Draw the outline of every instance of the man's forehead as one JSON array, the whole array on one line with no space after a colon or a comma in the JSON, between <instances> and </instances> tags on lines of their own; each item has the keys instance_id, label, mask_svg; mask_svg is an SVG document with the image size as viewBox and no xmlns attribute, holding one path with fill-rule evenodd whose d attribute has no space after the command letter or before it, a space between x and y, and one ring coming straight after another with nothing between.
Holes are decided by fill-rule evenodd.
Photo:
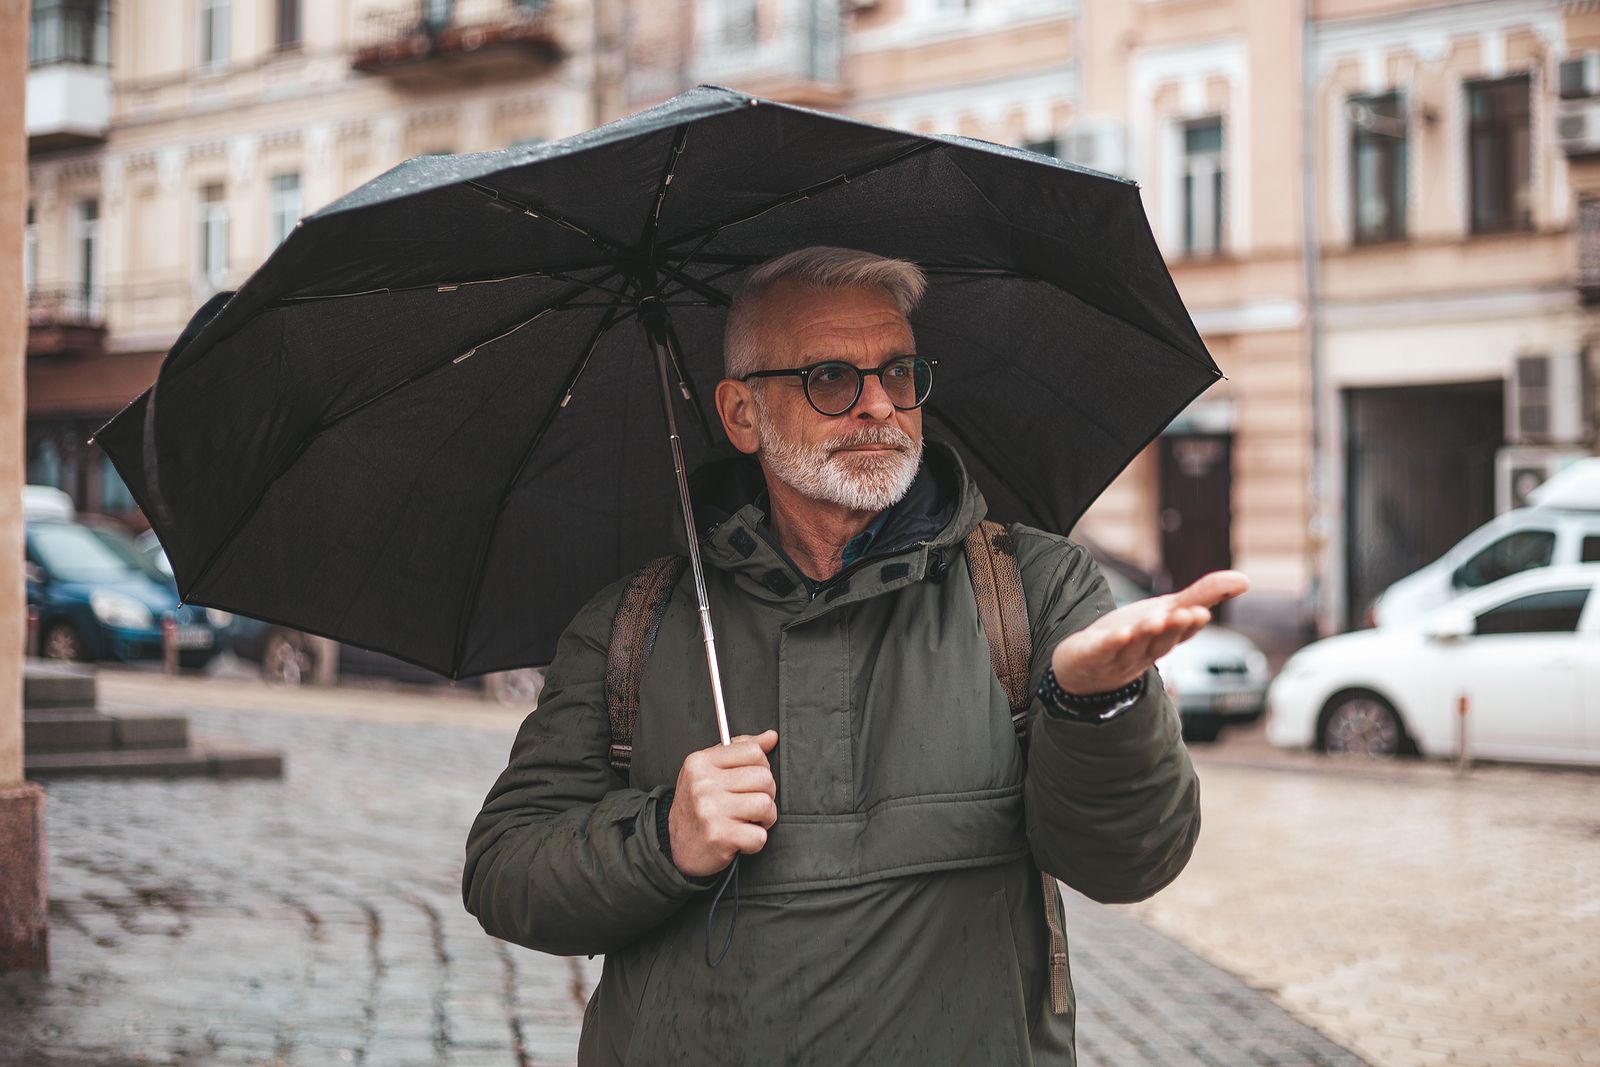
<instances>
[{"instance_id":1,"label":"man's forehead","mask_svg":"<svg viewBox=\"0 0 1600 1067\"><path fill-rule=\"evenodd\" d=\"M780 337L789 341L781 346L808 355L816 353L824 357L834 354L831 350L844 354L887 345L898 350L892 354L910 354L914 349L914 339L909 323L888 291L875 287L822 289L800 286L787 286L773 290L770 322Z\"/></svg>"}]
</instances>

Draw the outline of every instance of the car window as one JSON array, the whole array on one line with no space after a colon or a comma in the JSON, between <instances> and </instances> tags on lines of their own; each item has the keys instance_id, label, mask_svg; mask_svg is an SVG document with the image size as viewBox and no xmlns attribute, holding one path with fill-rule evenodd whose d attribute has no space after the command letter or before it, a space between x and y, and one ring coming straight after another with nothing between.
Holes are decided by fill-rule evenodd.
<instances>
[{"instance_id":1,"label":"car window","mask_svg":"<svg viewBox=\"0 0 1600 1067\"><path fill-rule=\"evenodd\" d=\"M1548 591L1516 598L1477 616L1475 632L1479 635L1538 633L1569 633L1575 631L1590 591L1588 587Z\"/></svg>"},{"instance_id":2,"label":"car window","mask_svg":"<svg viewBox=\"0 0 1600 1067\"><path fill-rule=\"evenodd\" d=\"M1497 540L1473 556L1455 572L1455 583L1458 587L1475 588L1525 570L1550 565L1556 538L1552 530L1521 530L1509 534Z\"/></svg>"},{"instance_id":3,"label":"car window","mask_svg":"<svg viewBox=\"0 0 1600 1067\"><path fill-rule=\"evenodd\" d=\"M42 523L31 527L33 549L40 562L55 579L72 582L118 581L146 573L139 566L116 553L100 538L86 527L65 523Z\"/></svg>"},{"instance_id":4,"label":"car window","mask_svg":"<svg viewBox=\"0 0 1600 1067\"><path fill-rule=\"evenodd\" d=\"M1580 562L1600 562L1600 536L1594 535L1588 535L1583 538L1581 543Z\"/></svg>"}]
</instances>

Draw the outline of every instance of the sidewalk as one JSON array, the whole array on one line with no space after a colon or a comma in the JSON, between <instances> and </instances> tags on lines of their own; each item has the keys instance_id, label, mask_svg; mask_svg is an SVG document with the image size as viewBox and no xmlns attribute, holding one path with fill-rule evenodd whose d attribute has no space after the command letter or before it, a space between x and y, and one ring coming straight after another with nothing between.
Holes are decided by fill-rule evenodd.
<instances>
[{"instance_id":1,"label":"sidewalk","mask_svg":"<svg viewBox=\"0 0 1600 1067\"><path fill-rule=\"evenodd\" d=\"M46 979L0 978L0 1065L11 1067L121 1067L128 1064L211 1065L445 1064L466 1067L572 1063L584 1005L601 961L556 959L487 938L460 905L458 883L465 830L505 758L520 713L447 694L351 690L288 692L245 683L106 672L101 683L108 703L183 708L202 737L279 745L288 755L284 782L59 782L50 787L53 973ZM1071 896L1069 906L1074 973L1080 997L1079 1045L1083 1067L1359 1067L1362 1062L1291 1017L1271 1000L1125 914Z\"/></svg>"}]
</instances>

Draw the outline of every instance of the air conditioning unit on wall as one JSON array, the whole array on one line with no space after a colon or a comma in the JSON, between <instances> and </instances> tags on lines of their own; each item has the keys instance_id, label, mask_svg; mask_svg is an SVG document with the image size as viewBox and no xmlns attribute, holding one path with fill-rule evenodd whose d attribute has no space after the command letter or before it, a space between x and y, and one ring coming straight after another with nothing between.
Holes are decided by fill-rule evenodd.
<instances>
[{"instance_id":1,"label":"air conditioning unit on wall","mask_svg":"<svg viewBox=\"0 0 1600 1067\"><path fill-rule=\"evenodd\" d=\"M1569 156L1581 156L1600 152L1600 97L1586 97L1575 99L1563 99L1558 102L1555 121L1556 127L1556 141L1563 152Z\"/></svg>"},{"instance_id":2,"label":"air conditioning unit on wall","mask_svg":"<svg viewBox=\"0 0 1600 1067\"><path fill-rule=\"evenodd\" d=\"M1509 446L1496 453L1495 504L1497 514L1526 505L1528 493L1546 481L1563 468L1588 456L1586 450L1579 448L1543 448L1524 446Z\"/></svg>"},{"instance_id":3,"label":"air conditioning unit on wall","mask_svg":"<svg viewBox=\"0 0 1600 1067\"><path fill-rule=\"evenodd\" d=\"M1586 441L1588 434L1584 353L1575 349L1554 353L1521 355L1516 358L1506 387L1506 440L1512 444L1574 444Z\"/></svg>"}]
</instances>

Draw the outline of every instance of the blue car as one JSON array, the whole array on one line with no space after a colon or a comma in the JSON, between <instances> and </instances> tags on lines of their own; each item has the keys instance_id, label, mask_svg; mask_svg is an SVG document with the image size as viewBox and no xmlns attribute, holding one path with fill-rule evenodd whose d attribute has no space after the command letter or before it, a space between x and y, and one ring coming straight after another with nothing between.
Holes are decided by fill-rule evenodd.
<instances>
[{"instance_id":1,"label":"blue car","mask_svg":"<svg viewBox=\"0 0 1600 1067\"><path fill-rule=\"evenodd\" d=\"M132 541L116 533L70 521L30 519L25 523L27 594L30 613L37 621L36 654L48 658L76 661L114 660L125 662L162 659L164 624L171 619L181 667L203 669L219 651L218 635L202 608L179 605L175 584L144 563Z\"/></svg>"}]
</instances>

